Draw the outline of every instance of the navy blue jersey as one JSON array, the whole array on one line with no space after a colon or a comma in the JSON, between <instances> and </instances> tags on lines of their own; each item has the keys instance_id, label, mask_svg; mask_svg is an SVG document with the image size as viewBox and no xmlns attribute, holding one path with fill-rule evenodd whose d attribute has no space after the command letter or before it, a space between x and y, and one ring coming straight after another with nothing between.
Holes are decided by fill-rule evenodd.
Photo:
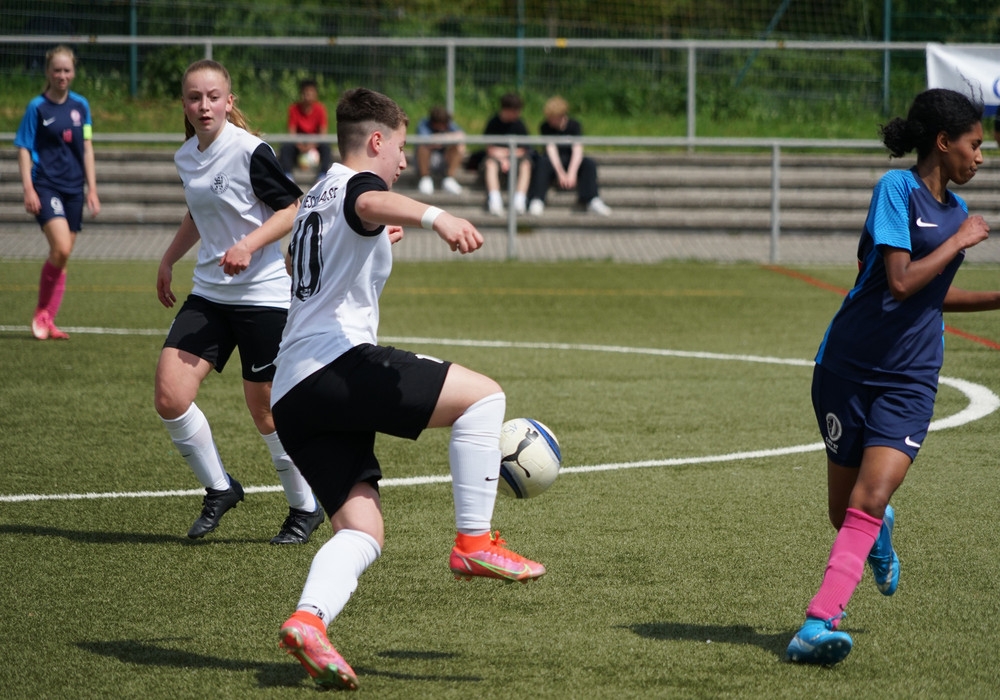
<instances>
[{"instance_id":1,"label":"navy blue jersey","mask_svg":"<svg viewBox=\"0 0 1000 700\"><path fill-rule=\"evenodd\" d=\"M856 281L830 325L817 353L816 362L833 373L860 383L885 386L910 386L917 384L936 390L937 378L943 359L943 300L964 257L964 251L957 255L935 279L904 301L898 301L890 294L883 256L885 247L908 250L913 260L924 258L955 233L968 216L967 204L959 197L947 190L945 203L938 202L912 169L892 171L885 174L874 188L868 215L858 248L859 272Z\"/></svg>"},{"instance_id":2,"label":"navy blue jersey","mask_svg":"<svg viewBox=\"0 0 1000 700\"><path fill-rule=\"evenodd\" d=\"M32 181L39 184L47 184L58 190L82 189L86 181L84 166L84 140L91 139L92 124L89 104L83 96L70 91L62 104L56 104L43 95L39 95L30 101L16 134L14 144L31 152L33 164Z\"/></svg>"}]
</instances>

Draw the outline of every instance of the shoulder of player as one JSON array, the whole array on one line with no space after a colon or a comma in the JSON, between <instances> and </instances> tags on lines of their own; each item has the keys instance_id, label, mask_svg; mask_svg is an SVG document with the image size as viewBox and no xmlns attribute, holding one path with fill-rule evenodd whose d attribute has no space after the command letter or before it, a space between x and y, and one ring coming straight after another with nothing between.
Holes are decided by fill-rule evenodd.
<instances>
[{"instance_id":1,"label":"shoulder of player","mask_svg":"<svg viewBox=\"0 0 1000 700\"><path fill-rule=\"evenodd\" d=\"M89 111L89 102L86 97L81 94L71 90L68 93L68 100L75 102L80 105L84 108Z\"/></svg>"}]
</instances>

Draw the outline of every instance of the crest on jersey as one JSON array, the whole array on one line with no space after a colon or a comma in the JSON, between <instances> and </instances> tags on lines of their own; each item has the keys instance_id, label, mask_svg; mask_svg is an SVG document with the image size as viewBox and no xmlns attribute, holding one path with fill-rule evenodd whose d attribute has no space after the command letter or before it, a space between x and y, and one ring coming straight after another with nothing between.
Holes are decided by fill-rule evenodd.
<instances>
[{"instance_id":1,"label":"crest on jersey","mask_svg":"<svg viewBox=\"0 0 1000 700\"><path fill-rule=\"evenodd\" d=\"M230 183L228 177L225 173L221 173L216 175L212 183L211 189L215 194L220 195L224 194L229 188Z\"/></svg>"}]
</instances>

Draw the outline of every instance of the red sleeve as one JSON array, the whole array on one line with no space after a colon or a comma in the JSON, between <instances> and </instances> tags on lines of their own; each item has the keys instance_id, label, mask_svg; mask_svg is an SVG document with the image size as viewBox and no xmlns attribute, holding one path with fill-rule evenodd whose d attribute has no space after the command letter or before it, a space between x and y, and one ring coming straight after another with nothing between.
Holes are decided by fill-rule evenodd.
<instances>
[{"instance_id":1,"label":"red sleeve","mask_svg":"<svg viewBox=\"0 0 1000 700\"><path fill-rule=\"evenodd\" d=\"M288 116L288 129L289 133L299 133L303 131L301 126L302 118L298 103L296 102L289 107Z\"/></svg>"}]
</instances>

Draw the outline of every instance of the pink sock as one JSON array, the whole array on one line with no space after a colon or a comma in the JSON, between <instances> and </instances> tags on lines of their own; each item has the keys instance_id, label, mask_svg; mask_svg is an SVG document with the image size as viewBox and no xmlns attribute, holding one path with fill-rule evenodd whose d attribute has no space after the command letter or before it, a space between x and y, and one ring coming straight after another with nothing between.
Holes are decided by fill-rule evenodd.
<instances>
[{"instance_id":1,"label":"pink sock","mask_svg":"<svg viewBox=\"0 0 1000 700\"><path fill-rule=\"evenodd\" d=\"M837 535L833 544L821 587L810 603L806 612L807 616L828 620L839 617L845 609L850 598L862 577L866 558L872 547L883 522L857 509L847 508L844 522Z\"/></svg>"},{"instance_id":2,"label":"pink sock","mask_svg":"<svg viewBox=\"0 0 1000 700\"><path fill-rule=\"evenodd\" d=\"M37 309L45 309L49 311L50 318L54 319L58 313L65 290L65 268L58 268L47 261L43 265L40 278Z\"/></svg>"}]
</instances>

